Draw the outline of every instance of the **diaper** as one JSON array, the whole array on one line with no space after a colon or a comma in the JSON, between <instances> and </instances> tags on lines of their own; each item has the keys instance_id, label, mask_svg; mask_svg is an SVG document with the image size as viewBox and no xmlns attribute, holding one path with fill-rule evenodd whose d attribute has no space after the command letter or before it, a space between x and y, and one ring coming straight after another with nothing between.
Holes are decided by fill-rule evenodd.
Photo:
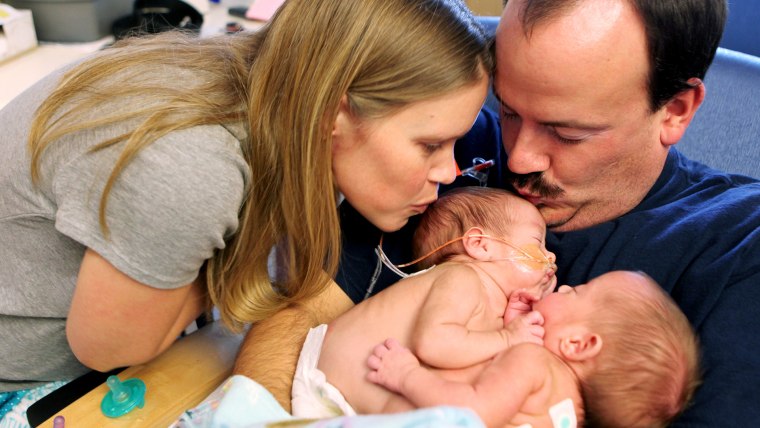
<instances>
[{"instance_id":1,"label":"diaper","mask_svg":"<svg viewBox=\"0 0 760 428\"><path fill-rule=\"evenodd\" d=\"M322 346L328 325L322 324L310 330L300 353L292 388L292 414L299 418L323 418L339 416L352 416L357 414L338 389L328 383L323 372L317 368Z\"/></svg>"}]
</instances>

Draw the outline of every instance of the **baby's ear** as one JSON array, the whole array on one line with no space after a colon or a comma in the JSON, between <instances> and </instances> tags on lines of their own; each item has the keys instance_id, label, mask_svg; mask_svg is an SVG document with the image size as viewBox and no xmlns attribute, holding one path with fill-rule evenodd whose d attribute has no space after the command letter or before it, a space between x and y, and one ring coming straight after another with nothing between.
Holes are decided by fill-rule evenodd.
<instances>
[{"instance_id":1,"label":"baby's ear","mask_svg":"<svg viewBox=\"0 0 760 428\"><path fill-rule=\"evenodd\" d=\"M486 238L483 230L479 227L472 227L464 233L462 241L463 245L468 256L474 259L484 261L489 259L489 251L490 239Z\"/></svg>"},{"instance_id":2,"label":"baby's ear","mask_svg":"<svg viewBox=\"0 0 760 428\"><path fill-rule=\"evenodd\" d=\"M560 339L559 351L566 360L580 362L593 359L598 355L601 350L603 345L601 337L598 334L588 332L570 335Z\"/></svg>"}]
</instances>

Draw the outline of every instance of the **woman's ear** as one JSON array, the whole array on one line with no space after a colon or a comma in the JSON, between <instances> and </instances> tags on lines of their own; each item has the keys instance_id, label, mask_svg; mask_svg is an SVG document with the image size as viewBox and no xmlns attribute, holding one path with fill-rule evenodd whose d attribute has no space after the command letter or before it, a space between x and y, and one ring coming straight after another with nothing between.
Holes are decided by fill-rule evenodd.
<instances>
[{"instance_id":1,"label":"woman's ear","mask_svg":"<svg viewBox=\"0 0 760 428\"><path fill-rule=\"evenodd\" d=\"M353 117L351 113L347 98L347 95L343 95L340 101L338 113L333 124L332 133L333 139L339 138L346 135L351 126L353 128Z\"/></svg>"},{"instance_id":2,"label":"woman's ear","mask_svg":"<svg viewBox=\"0 0 760 428\"><path fill-rule=\"evenodd\" d=\"M483 236L485 232L479 227L472 227L464 233L462 241L463 245L468 256L474 259L483 261L488 260L489 254L489 239Z\"/></svg>"},{"instance_id":3,"label":"woman's ear","mask_svg":"<svg viewBox=\"0 0 760 428\"><path fill-rule=\"evenodd\" d=\"M559 350L562 355L566 360L580 362L592 359L598 355L601 350L603 345L601 337L598 334L586 332L587 333L580 333L567 336L560 339Z\"/></svg>"},{"instance_id":4,"label":"woman's ear","mask_svg":"<svg viewBox=\"0 0 760 428\"><path fill-rule=\"evenodd\" d=\"M677 143L683 135L705 97L705 87L702 81L697 78L691 78L688 82L692 87L682 91L676 95L665 104L663 122L661 123L660 136L660 140L663 145L669 146Z\"/></svg>"}]
</instances>

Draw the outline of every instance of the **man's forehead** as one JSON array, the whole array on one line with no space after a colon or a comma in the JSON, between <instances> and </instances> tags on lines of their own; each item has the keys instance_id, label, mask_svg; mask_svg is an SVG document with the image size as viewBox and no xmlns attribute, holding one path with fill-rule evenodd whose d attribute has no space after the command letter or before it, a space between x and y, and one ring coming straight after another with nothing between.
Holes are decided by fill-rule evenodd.
<instances>
[{"instance_id":1,"label":"man's forehead","mask_svg":"<svg viewBox=\"0 0 760 428\"><path fill-rule=\"evenodd\" d=\"M550 52L555 48L554 56L562 57L563 52L568 56L579 56L593 58L592 54L607 56L621 49L617 44L631 39L632 33L639 32L641 38L635 42L646 42L643 25L636 10L626 0L584 0L576 6L551 15L544 19L538 20L529 27L524 26L518 10L506 9L496 31L495 45L497 52L518 50L529 54L533 51Z\"/></svg>"},{"instance_id":2,"label":"man's forehead","mask_svg":"<svg viewBox=\"0 0 760 428\"><path fill-rule=\"evenodd\" d=\"M525 35L529 36L534 27L551 20L568 14L584 0L512 0L510 1L505 1L505 14L502 18L517 20L512 25L520 25Z\"/></svg>"},{"instance_id":3,"label":"man's forehead","mask_svg":"<svg viewBox=\"0 0 760 428\"><path fill-rule=\"evenodd\" d=\"M596 22L593 30L579 29L577 21L560 18L556 23L541 25L529 40L519 28L510 27L510 22L496 31L496 67L493 81L495 94L511 108L524 110L529 103L546 113L553 102L558 110L558 117L539 118L546 121L565 121L570 119L560 110L568 108L568 113L586 108L591 112L595 108L611 111L610 104L625 102L630 108L630 100L641 98L645 103L648 99L649 62L645 32L640 21L629 22L632 11L620 9L615 14L608 11L587 11L582 14L587 20ZM595 4L598 0L585 0ZM615 22L598 22L607 19ZM594 126L593 119L588 125Z\"/></svg>"}]
</instances>

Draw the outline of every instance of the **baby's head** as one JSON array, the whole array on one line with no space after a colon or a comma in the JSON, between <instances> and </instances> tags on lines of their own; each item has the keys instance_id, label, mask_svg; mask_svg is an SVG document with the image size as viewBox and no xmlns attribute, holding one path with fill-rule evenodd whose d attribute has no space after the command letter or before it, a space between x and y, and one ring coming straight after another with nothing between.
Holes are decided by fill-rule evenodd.
<instances>
[{"instance_id":1,"label":"baby's head","mask_svg":"<svg viewBox=\"0 0 760 428\"><path fill-rule=\"evenodd\" d=\"M542 259L545 254L531 254L538 251L545 251L545 223L538 210L529 202L514 194L502 189L472 187L457 188L449 191L428 207L422 217L414 235L413 248L415 257L420 257L451 241L469 234L477 232L507 241L518 240L524 235L534 237L530 248L524 249L532 255ZM463 241L458 241L437 250L429 257L419 263L420 267L424 268L447 261L454 255L467 254ZM519 246L518 242L509 242Z\"/></svg>"},{"instance_id":2,"label":"baby's head","mask_svg":"<svg viewBox=\"0 0 760 428\"><path fill-rule=\"evenodd\" d=\"M415 232L413 243L413 250L415 258L425 255L451 240L462 237L470 228L479 227L486 233L501 237L509 236L517 221L512 214L516 205L531 204L506 190L483 187L462 187L446 192L425 211ZM420 268L424 268L447 261L453 256L467 253L461 240L440 249L419 263Z\"/></svg>"},{"instance_id":3,"label":"baby's head","mask_svg":"<svg viewBox=\"0 0 760 428\"><path fill-rule=\"evenodd\" d=\"M617 427L664 426L684 410L699 382L698 344L696 336L686 317L668 295L648 276L639 272L616 271L602 275L583 285L572 288L563 285L557 293L534 305L545 317L545 346L567 361L578 373L587 413L587 421L593 426Z\"/></svg>"},{"instance_id":4,"label":"baby's head","mask_svg":"<svg viewBox=\"0 0 760 428\"><path fill-rule=\"evenodd\" d=\"M416 258L426 256L417 264L422 269L451 260L488 262L493 276L499 278L499 285L507 295L518 289L539 292L543 295L550 293L556 285L554 255L545 248L546 225L540 213L531 203L505 190L480 187L464 187L449 191L429 207L423 215L414 237L413 247Z\"/></svg>"}]
</instances>

